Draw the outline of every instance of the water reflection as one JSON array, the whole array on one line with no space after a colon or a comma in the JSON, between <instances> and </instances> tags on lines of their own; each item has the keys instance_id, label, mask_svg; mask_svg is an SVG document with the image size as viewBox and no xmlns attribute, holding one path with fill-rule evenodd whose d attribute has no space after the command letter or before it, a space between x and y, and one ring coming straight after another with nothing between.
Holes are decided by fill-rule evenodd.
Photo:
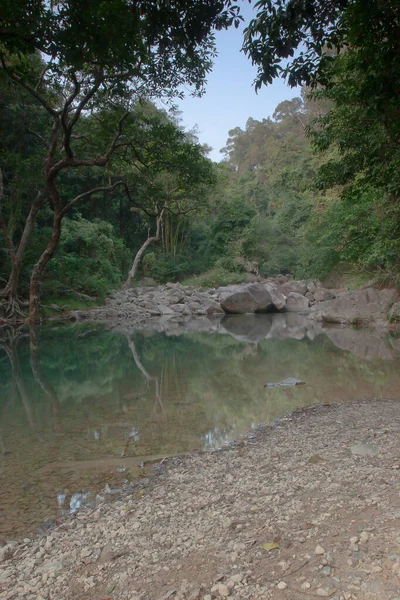
<instances>
[{"instance_id":1,"label":"water reflection","mask_svg":"<svg viewBox=\"0 0 400 600\"><path fill-rule=\"evenodd\" d=\"M315 402L339 401L368 396L397 397L400 383L400 345L398 337L382 335L375 331L351 329L322 329L320 325L296 314L270 316L256 315L226 317L222 320L198 319L188 322L164 321L160 332L157 319L135 333L122 326L111 332L101 326L85 325L78 327L60 326L35 330L0 328L0 538L24 534L41 522L60 513L76 511L82 505L94 505L107 491L110 495L127 481L147 474L140 464L151 459L195 450L220 447L261 422L270 421L289 410ZM265 389L264 383L281 380L293 376L306 382L305 387Z\"/></svg>"}]
</instances>

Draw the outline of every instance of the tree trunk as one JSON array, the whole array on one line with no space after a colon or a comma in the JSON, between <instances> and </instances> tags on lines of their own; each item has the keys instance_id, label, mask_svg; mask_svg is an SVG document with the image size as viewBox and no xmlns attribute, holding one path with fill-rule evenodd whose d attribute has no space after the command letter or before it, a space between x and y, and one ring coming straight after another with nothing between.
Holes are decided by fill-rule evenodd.
<instances>
[{"instance_id":1,"label":"tree trunk","mask_svg":"<svg viewBox=\"0 0 400 600\"><path fill-rule=\"evenodd\" d=\"M25 318L25 316L21 309L21 303L18 299L18 289L19 277L26 248L33 229L37 214L40 208L42 200L42 195L39 191L35 200L31 205L25 224L23 232L16 253L13 244L7 230L7 226L1 212L1 203L3 192L3 182L1 168L0 170L0 224L8 246L10 251L11 269L8 281L6 285L0 292L0 298L5 306L5 313L7 318L11 320L19 320Z\"/></svg>"},{"instance_id":2,"label":"tree trunk","mask_svg":"<svg viewBox=\"0 0 400 600\"><path fill-rule=\"evenodd\" d=\"M17 295L18 283L24 254L28 244L28 242L34 227L35 220L41 204L41 199L35 201L31 206L28 216L26 220L24 230L13 261L11 271L7 285L9 289L8 297L16 301Z\"/></svg>"},{"instance_id":3,"label":"tree trunk","mask_svg":"<svg viewBox=\"0 0 400 600\"><path fill-rule=\"evenodd\" d=\"M39 307L40 287L42 275L48 263L54 255L60 239L61 233L61 226L62 214L54 214L52 236L46 248L35 265L32 272L30 281L29 304L29 311L28 324L33 324L37 321Z\"/></svg>"},{"instance_id":4,"label":"tree trunk","mask_svg":"<svg viewBox=\"0 0 400 600\"><path fill-rule=\"evenodd\" d=\"M140 264L141 259L145 251L148 247L152 243L160 241L160 237L161 225L163 217L164 210L157 216L156 223L156 235L152 237L148 237L147 239L139 250L136 255L131 269L129 272L128 277L123 287L124 290L128 289L131 285L132 282L135 277Z\"/></svg>"}]
</instances>

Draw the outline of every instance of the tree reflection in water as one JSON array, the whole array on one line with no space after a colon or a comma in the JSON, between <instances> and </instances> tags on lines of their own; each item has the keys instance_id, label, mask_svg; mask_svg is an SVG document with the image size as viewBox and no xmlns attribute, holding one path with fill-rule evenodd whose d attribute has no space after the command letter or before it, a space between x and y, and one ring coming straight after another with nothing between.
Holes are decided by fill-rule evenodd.
<instances>
[{"instance_id":1,"label":"tree reflection in water","mask_svg":"<svg viewBox=\"0 0 400 600\"><path fill-rule=\"evenodd\" d=\"M106 483L112 488L119 488L127 481L144 473L137 463L154 458L219 447L261 423L268 422L290 410L316 402L329 402L364 397L398 397L400 386L400 350L397 338L386 338L373 331L334 329L324 331L295 315L260 318L256 315L245 319L229 317L221 321L218 334L183 330L169 335L163 332L111 332L99 325L87 324L74 327L63 325L28 330L4 327L0 329L0 507L0 537L13 537L27 532L49 517L96 500L96 493L103 493ZM264 383L280 381L290 376L306 381L306 385L294 388L264 389Z\"/></svg>"}]
</instances>

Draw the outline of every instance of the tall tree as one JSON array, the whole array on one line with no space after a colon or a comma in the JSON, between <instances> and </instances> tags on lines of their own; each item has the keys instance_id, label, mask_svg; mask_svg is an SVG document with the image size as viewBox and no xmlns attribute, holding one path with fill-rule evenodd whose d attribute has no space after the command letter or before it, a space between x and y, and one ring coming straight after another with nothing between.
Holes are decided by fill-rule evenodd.
<instances>
[{"instance_id":1,"label":"tall tree","mask_svg":"<svg viewBox=\"0 0 400 600\"><path fill-rule=\"evenodd\" d=\"M99 192L111 192L125 183L121 180L105 182L80 192L74 197L63 198L58 180L64 171L91 167L106 170L115 156L132 144L125 134L125 126L129 121L133 104L142 94L151 97L170 97L181 94L183 84L191 86L194 93L201 94L215 51L213 30L239 24L238 9L230 0L223 2L184 0L131 2L127 0L89 0L84 4L75 0L52 3L39 0L27 0L16 3L5 0L0 19L0 62L3 76L28 92L46 114L52 131L42 140L46 150L44 162L45 187L53 214L52 233L47 245L34 267L31 275L29 321L34 322L38 315L40 284L44 270L56 251L60 239L62 219L78 203ZM89 114L100 120L103 136L102 144L82 132L82 123ZM43 63L40 75L36 77L31 68L31 57L39 52Z\"/></svg>"}]
</instances>

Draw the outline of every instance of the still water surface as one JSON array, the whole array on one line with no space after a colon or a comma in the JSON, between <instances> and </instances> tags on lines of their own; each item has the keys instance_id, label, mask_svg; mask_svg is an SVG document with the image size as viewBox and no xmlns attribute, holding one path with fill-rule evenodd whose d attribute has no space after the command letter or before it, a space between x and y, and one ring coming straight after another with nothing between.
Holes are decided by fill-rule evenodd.
<instances>
[{"instance_id":1,"label":"still water surface","mask_svg":"<svg viewBox=\"0 0 400 600\"><path fill-rule=\"evenodd\" d=\"M104 498L104 490L120 488L125 483L147 473L137 465L145 457L176 455L198 449L218 448L261 423L269 422L290 410L317 402L349 401L361 397L400 397L400 340L394 336L383 336L373 331L341 328L324 330L303 317L290 315L228 317L214 324L206 318L186 327L162 325L134 332L121 327L113 332L100 325L87 324L79 326L59 325L35 330L0 328L0 539L26 535L44 521ZM278 382L288 377L304 380L305 385L288 388L265 389L265 383Z\"/></svg>"}]
</instances>

